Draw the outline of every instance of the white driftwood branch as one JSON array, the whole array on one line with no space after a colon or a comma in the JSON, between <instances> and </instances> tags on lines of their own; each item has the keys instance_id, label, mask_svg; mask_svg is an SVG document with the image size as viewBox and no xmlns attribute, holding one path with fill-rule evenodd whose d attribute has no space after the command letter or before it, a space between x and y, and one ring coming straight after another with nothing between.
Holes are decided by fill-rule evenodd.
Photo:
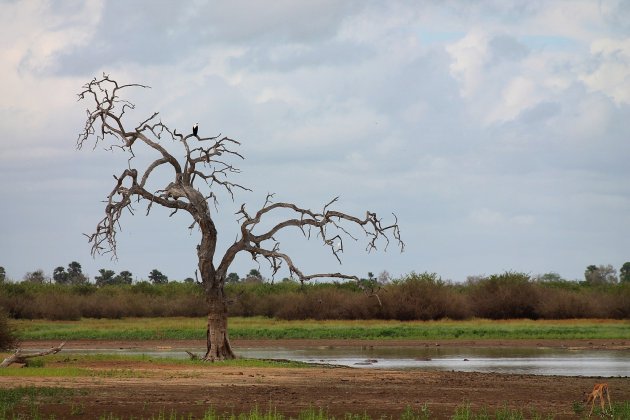
<instances>
[{"instance_id":1,"label":"white driftwood branch","mask_svg":"<svg viewBox=\"0 0 630 420\"><path fill-rule=\"evenodd\" d=\"M18 348L14 354L6 358L0 365L0 367L7 367L14 363L27 363L26 359L54 354L60 352L65 344L63 341L61 344L57 346L41 352L35 353L30 353L26 354L22 353L22 349Z\"/></svg>"}]
</instances>

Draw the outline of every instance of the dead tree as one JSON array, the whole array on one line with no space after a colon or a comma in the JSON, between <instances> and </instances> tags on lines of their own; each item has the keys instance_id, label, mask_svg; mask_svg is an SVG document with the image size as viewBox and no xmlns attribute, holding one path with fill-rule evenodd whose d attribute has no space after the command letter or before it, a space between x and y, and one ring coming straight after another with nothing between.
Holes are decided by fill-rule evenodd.
<instances>
[{"instance_id":1,"label":"dead tree","mask_svg":"<svg viewBox=\"0 0 630 420\"><path fill-rule=\"evenodd\" d=\"M7 367L14 363L18 363L27 365L30 358L40 357L60 352L65 344L65 341L59 345L51 348L47 350L41 352L29 353L23 353L21 348L17 349L14 354L4 359L3 363L0 363L0 367Z\"/></svg>"},{"instance_id":2,"label":"dead tree","mask_svg":"<svg viewBox=\"0 0 630 420\"><path fill-rule=\"evenodd\" d=\"M206 360L229 359L234 357L227 334L227 298L224 292L224 286L229 267L240 252L247 252L255 259L262 257L269 263L274 274L284 266L302 282L317 278L334 278L358 280L356 276L336 272L305 275L294 263L288 254L281 251L280 244L273 236L288 228L297 228L307 237L316 236L328 247L339 262L344 238L354 238L346 227L351 224L359 226L367 239L367 251L375 250L380 243L389 244L391 236L402 250L404 246L395 215L393 223L384 225L375 213L367 212L363 218L352 216L331 208L337 197L325 205L321 211L314 211L289 203L272 201L273 195L268 195L262 207L254 212L249 212L243 204L237 213L241 231L222 257L215 255L218 235L209 203L217 207L217 190L224 190L234 199L234 190L249 190L243 186L229 180L229 176L241 171L228 162L228 158L244 159L234 148L241 143L226 136L202 137L195 133L183 134L163 124L157 111L135 126L128 125L128 115L135 105L121 97L123 90L134 87L147 88L138 84L120 84L106 75L99 79L95 78L84 86L78 98L89 102L85 126L77 141L78 149L93 141L93 147L102 142L110 150L119 150L128 154L128 167L115 177L114 185L105 202L105 216L97 225L94 233L87 235L94 255L109 252L116 256L116 237L121 217L126 210L133 213L132 202L146 200L148 214L154 204L172 209L171 215L181 210L189 213L193 220L190 229L197 227L202 237L197 248L199 281L205 292L208 314ZM157 169L166 167L172 172L171 182L160 189L151 191L147 183ZM151 150L156 158L143 169L134 167L134 158L141 148ZM259 227L260 222L287 211L293 213L293 217L282 221L265 230ZM180 160L169 149L177 146L181 153Z\"/></svg>"}]
</instances>

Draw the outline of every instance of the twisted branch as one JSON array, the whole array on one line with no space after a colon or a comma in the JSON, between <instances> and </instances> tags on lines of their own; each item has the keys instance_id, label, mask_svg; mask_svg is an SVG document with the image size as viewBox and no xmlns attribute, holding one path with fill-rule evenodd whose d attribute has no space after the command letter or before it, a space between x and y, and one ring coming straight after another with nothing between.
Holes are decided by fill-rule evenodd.
<instances>
[{"instance_id":1,"label":"twisted branch","mask_svg":"<svg viewBox=\"0 0 630 420\"><path fill-rule=\"evenodd\" d=\"M240 145L238 141L222 136L200 137L192 134L184 135L172 130L159 119L159 113L155 112L132 129L125 128L125 111L136 108L133 103L121 98L121 90L134 87L148 88L148 86L137 84L120 84L104 73L100 79L95 78L85 85L78 96L80 100L86 100L90 103L84 128L77 138L77 148L80 149L94 137L94 147L104 142L107 150L119 149L130 154L127 167L120 176L114 176L115 184L105 201L105 216L97 225L95 232L86 236L92 245L92 254L110 253L116 258L116 236L120 228L120 220L125 210L133 214L132 199L147 200L147 215L154 203L173 210L172 215L179 210L185 210L193 216L193 225L212 226L206 200L212 197L216 201L215 186L227 191L233 199L235 189L249 190L244 187L227 179L230 174L240 172L238 168L220 159L221 155L244 157L229 149L229 145ZM159 157L142 170L133 166L135 156L133 148L142 143L158 153ZM173 180L164 187L151 192L147 187L151 175L160 167L170 168L173 172ZM161 142L166 139L183 148L185 156L181 163ZM202 179L209 192L203 193L195 184L196 179Z\"/></svg>"},{"instance_id":2,"label":"twisted branch","mask_svg":"<svg viewBox=\"0 0 630 420\"><path fill-rule=\"evenodd\" d=\"M288 202L273 202L273 194L268 194L261 208L253 213L248 212L243 204L237 214L240 224L240 235L225 253L217 269L213 263L217 240L217 231L208 206L208 200L212 199L217 207L217 188L228 193L233 200L235 190L250 190L230 180L230 175L237 174L241 171L223 159L227 156L243 159L242 155L230 148L240 145L238 141L222 135L202 137L196 134L183 134L171 129L159 119L159 113L155 112L131 129L126 128L126 111L136 107L120 95L125 88L148 88L138 84L120 84L104 73L101 79L96 78L84 85L78 99L90 102L85 125L77 140L77 148L81 148L94 137L94 147L103 142L109 150L117 149L129 153L128 168L119 176L114 176L114 186L105 201L105 216L97 225L95 232L87 236L92 246L92 255L111 252L116 257L116 236L120 228L120 220L126 209L133 214L132 200L147 200L147 215L154 203L173 210L171 216L180 210L188 212L193 219L190 229L197 225L203 235L198 249L199 271L205 288L223 286L230 264L239 252L248 252L254 260L261 256L269 263L274 275L284 266L302 282L325 277L359 281L356 276L337 272L304 274L285 252L281 252L280 243L274 238L278 233L289 228L298 228L307 240L314 234L341 264L345 239L359 241L350 232L349 226L359 226L366 238L366 251L370 252L382 245L386 251L392 238L404 251L396 214L393 223L385 224L375 213L367 211L363 219L334 209L339 197L332 198L319 212L304 208ZM157 153L157 157L143 170L133 166L135 155L132 148L143 145ZM158 168L166 168L173 171L173 178L167 185L152 192L148 188L149 180ZM267 230L259 232L261 221L280 211L290 211L294 216L276 224ZM183 160L178 160L162 143L165 139L182 148ZM204 191L194 183L201 179Z\"/></svg>"},{"instance_id":3,"label":"twisted branch","mask_svg":"<svg viewBox=\"0 0 630 420\"><path fill-rule=\"evenodd\" d=\"M238 252L243 251L249 252L255 261L259 255L266 259L274 275L282 268L283 264L287 266L290 275L295 275L302 282L317 278L336 278L354 280L359 281L357 276L338 273L321 273L305 275L293 262L288 255L280 251L280 244L274 237L277 233L290 227L297 227L306 238L310 238L313 228L324 245L328 247L336 259L341 263L340 254L343 250L344 235L356 241L354 237L349 233L344 224L358 225L362 229L367 239L366 251L376 250L379 241L385 241L385 250L390 243L389 234L396 240L400 249L404 251L404 243L401 239L400 232L396 216L394 223L385 226L376 214L368 211L363 219L329 208L338 201L337 197L326 204L321 212L315 212L309 209L301 208L292 203L280 202L276 203L272 202L273 194L268 194L262 207L252 217L243 204L237 213L241 222L241 238L228 249L218 269L219 272L226 271ZM265 216L275 211L273 210L289 210L296 214L295 218L288 219L280 222L264 232L256 234L254 230Z\"/></svg>"}]
</instances>

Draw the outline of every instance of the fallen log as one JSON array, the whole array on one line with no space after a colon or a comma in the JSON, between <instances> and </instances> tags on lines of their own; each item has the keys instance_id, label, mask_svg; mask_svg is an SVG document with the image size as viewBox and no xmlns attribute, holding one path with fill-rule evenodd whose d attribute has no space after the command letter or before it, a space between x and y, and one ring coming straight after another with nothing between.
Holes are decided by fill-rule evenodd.
<instances>
[{"instance_id":1,"label":"fallen log","mask_svg":"<svg viewBox=\"0 0 630 420\"><path fill-rule=\"evenodd\" d=\"M60 352L65 344L63 341L61 344L57 346L41 352L33 353L23 353L21 348L17 349L14 354L4 359L4 361L0 364L0 368L9 366L14 363L20 363L27 364L27 359L36 357L40 357Z\"/></svg>"}]
</instances>

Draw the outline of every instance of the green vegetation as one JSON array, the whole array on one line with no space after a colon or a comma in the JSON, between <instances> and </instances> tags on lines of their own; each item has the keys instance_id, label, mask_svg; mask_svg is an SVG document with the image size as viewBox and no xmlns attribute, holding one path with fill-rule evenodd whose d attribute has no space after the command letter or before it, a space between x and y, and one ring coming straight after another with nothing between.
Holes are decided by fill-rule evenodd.
<instances>
[{"instance_id":1,"label":"green vegetation","mask_svg":"<svg viewBox=\"0 0 630 420\"><path fill-rule=\"evenodd\" d=\"M0 306L0 350L4 350L9 349L13 347L15 343L15 333L7 318L6 314Z\"/></svg>"},{"instance_id":2,"label":"green vegetation","mask_svg":"<svg viewBox=\"0 0 630 420\"><path fill-rule=\"evenodd\" d=\"M477 413L472 409L470 404L466 403L456 408L454 415L450 418L453 420L488 420L492 419L501 420L519 420L530 419L534 420L551 419L555 417L551 414L541 414L532 409L530 410L514 409L510 408L505 405L497 409L494 413L490 413L486 407L482 407Z\"/></svg>"},{"instance_id":3,"label":"green vegetation","mask_svg":"<svg viewBox=\"0 0 630 420\"><path fill-rule=\"evenodd\" d=\"M244 339L455 339L622 339L630 337L630 322L610 320L537 320L519 320L501 321L479 320L455 321L451 320L431 321L388 321L384 320L358 321L317 321L313 320L289 321L258 317L247 318L237 317L230 319L229 330L231 338ZM14 323L22 340L124 339L132 340L205 339L205 318L127 318L118 320L104 319L84 319L77 321L16 320Z\"/></svg>"},{"instance_id":4,"label":"green vegetation","mask_svg":"<svg viewBox=\"0 0 630 420\"><path fill-rule=\"evenodd\" d=\"M462 284L447 282L434 273L413 273L392 281L387 275L376 278L372 275L358 284L353 282L300 284L288 279L272 284L251 275L244 281L227 283L225 292L233 302L229 307L230 317L246 317L261 316L286 320L329 319L357 320L376 319L405 321L450 319L463 320L478 318L497 319L630 319L630 282L581 282L564 280L554 273L536 277L521 273L508 272L485 277L473 278ZM54 284L25 281L20 283L0 282L0 305L13 319L79 320L83 318L164 317L200 317L208 315L203 291L195 282L141 282L128 285L131 273L125 272L125 279L106 284L100 281L99 286L80 282L60 284ZM161 331L173 338L196 338L196 332L185 332L183 337L172 337L183 330L178 327L175 332ZM147 332L147 338L157 338L154 332ZM58 277L68 273L59 268ZM256 332L242 332L249 337ZM268 335L266 331L259 334Z\"/></svg>"},{"instance_id":5,"label":"green vegetation","mask_svg":"<svg viewBox=\"0 0 630 420\"><path fill-rule=\"evenodd\" d=\"M135 378L151 376L146 370L142 370L142 366L178 365L185 366L210 366L202 360L178 359L163 357L151 357L143 354L139 355L85 354L74 354L70 357L62 354L46 356L40 366L20 369L12 368L0 369L0 377L97 377L120 378ZM234 359L232 360L218 361L212 364L213 368L222 366L231 367L254 368L283 367L290 368L313 368L312 364L294 361L254 359ZM127 362L135 368L94 369L87 367L81 367L91 362L109 362L114 363Z\"/></svg>"},{"instance_id":6,"label":"green vegetation","mask_svg":"<svg viewBox=\"0 0 630 420\"><path fill-rule=\"evenodd\" d=\"M75 367L37 367L35 368L26 368L20 369L10 368L0 369L0 376L3 377L69 377L92 376L88 370Z\"/></svg>"},{"instance_id":7,"label":"green vegetation","mask_svg":"<svg viewBox=\"0 0 630 420\"><path fill-rule=\"evenodd\" d=\"M607 418L623 420L630 419L630 401L624 401L620 402L613 402L611 411L606 405L606 409L603 413L598 403L596 404L591 417L598 418ZM573 407L574 413L581 418L587 418L590 407L588 409L582 402L574 402Z\"/></svg>"},{"instance_id":8,"label":"green vegetation","mask_svg":"<svg viewBox=\"0 0 630 420\"><path fill-rule=\"evenodd\" d=\"M296 416L287 416L279 412L275 408L270 408L266 411L255 408L245 413L219 413L213 409L209 409L200 416L196 416L191 413L186 414L173 411L168 412L160 411L154 414L148 413L140 419L163 420L178 420L182 419L193 420L287 420L291 419L302 420L372 420L373 417L366 413L347 413L342 416L329 415L324 409L311 408L303 411ZM524 412L518 409L499 408L493 413L489 412L486 408L482 408L479 413L474 413L469 405L457 408L451 419L456 420L477 420L486 419L509 420L534 419L553 419L553 415L545 415L539 414L534 411ZM416 412L410 408L405 409L398 417L388 417L389 419L410 420L425 420L432 419L430 412L426 405ZM44 419L48 418L38 412L37 407L33 406L31 410L31 416L22 413L16 416L12 408L0 410L0 420L15 418L24 419ZM111 413L107 413L92 418L106 420L121 420L131 418ZM81 405L70 404L69 415L79 415L84 414ZM24 397L17 395L17 402ZM625 418L616 416L611 418L619 419ZM42 388L37 388L36 393ZM378 419L384 419L381 415Z\"/></svg>"},{"instance_id":9,"label":"green vegetation","mask_svg":"<svg viewBox=\"0 0 630 420\"><path fill-rule=\"evenodd\" d=\"M0 420L11 419L41 419L46 418L39 413L38 404L42 402L62 404L69 398L79 393L77 390L57 387L39 387L27 386L29 387L0 388ZM26 406L27 411L20 410L19 415L15 412L18 405Z\"/></svg>"},{"instance_id":10,"label":"green vegetation","mask_svg":"<svg viewBox=\"0 0 630 420\"><path fill-rule=\"evenodd\" d=\"M88 391L56 387L39 387L27 386L4 389L0 387L0 420L13 419L42 419L55 418L41 413L39 408L42 403L67 407L69 416L86 415L84 406L77 397L87 396ZM296 416L287 416L273 407L264 410L254 407L251 411L242 413L226 412L221 413L210 407L200 415L171 411L167 412L163 410L153 411L147 406L146 415L141 417L145 419L164 420L194 419L207 420L330 420L338 419L349 420L370 420L374 417L367 413L347 413L342 416L331 415L325 409L313 407L301 412ZM494 410L484 406L476 410L467 401L456 407L450 419L455 420L490 420L554 419L554 414L538 412L534 409L510 408L506 404ZM425 403L417 408L407 407L401 410L400 416L387 417L391 419L408 420L426 420L434 418L429 406ZM612 410L603 414L596 408L593 414L598 418L603 415L612 419L630 419L630 400L613 404ZM113 420L132 418L120 414L108 413L94 414L92 418ZM581 403L574 403L574 412L578 418L585 418L586 411ZM381 415L378 419L384 419Z\"/></svg>"}]
</instances>

